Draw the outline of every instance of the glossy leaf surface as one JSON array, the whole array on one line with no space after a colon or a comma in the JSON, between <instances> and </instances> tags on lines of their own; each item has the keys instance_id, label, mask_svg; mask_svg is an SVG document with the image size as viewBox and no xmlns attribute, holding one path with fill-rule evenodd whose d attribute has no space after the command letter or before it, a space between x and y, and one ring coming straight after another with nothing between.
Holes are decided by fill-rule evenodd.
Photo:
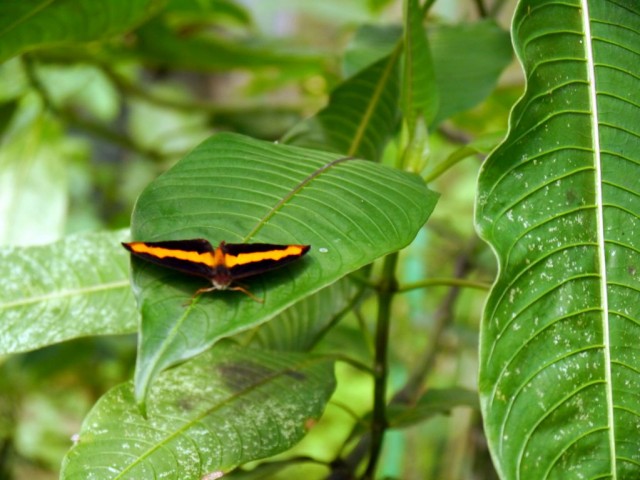
<instances>
[{"instance_id":1,"label":"glossy leaf surface","mask_svg":"<svg viewBox=\"0 0 640 480\"><path fill-rule=\"evenodd\" d=\"M265 303L258 303L239 292L211 292L185 307L195 290L206 285L206 279L194 278L140 261L135 261L133 278L143 319L136 378L137 398L142 400L150 379L162 369L202 352L220 339L261 324L293 304L379 257L406 246L425 222L435 204L436 195L427 189L419 177L366 161L346 158L339 155L258 141L237 135L219 134L204 142L174 167L149 185L137 202L132 221L133 240L149 241L205 238L215 245L224 240L229 243L294 243L311 245L311 251L301 260L285 268L246 280L245 285Z\"/></svg>"}]
</instances>

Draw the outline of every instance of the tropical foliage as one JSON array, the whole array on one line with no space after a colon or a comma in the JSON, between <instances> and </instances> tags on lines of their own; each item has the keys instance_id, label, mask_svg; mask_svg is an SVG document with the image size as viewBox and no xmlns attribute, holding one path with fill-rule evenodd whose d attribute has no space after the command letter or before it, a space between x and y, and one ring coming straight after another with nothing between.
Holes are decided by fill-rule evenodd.
<instances>
[{"instance_id":1,"label":"tropical foliage","mask_svg":"<svg viewBox=\"0 0 640 480\"><path fill-rule=\"evenodd\" d=\"M235 478L503 478L636 478L640 476L639 367L634 341L638 323L638 184L640 105L640 7L635 0L405 1L235 2L228 0L70 0L54 2L11 0L0 3L0 350L0 478L193 479ZM310 253L295 263L245 281L260 303L237 291L218 291L192 298L205 280L130 258L120 242L194 239L235 243L310 244Z\"/></svg>"}]
</instances>

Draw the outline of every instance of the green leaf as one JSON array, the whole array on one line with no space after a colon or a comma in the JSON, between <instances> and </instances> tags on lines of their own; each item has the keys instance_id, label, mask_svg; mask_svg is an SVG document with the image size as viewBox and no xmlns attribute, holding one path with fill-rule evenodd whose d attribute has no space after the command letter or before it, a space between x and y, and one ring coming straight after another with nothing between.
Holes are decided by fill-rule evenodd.
<instances>
[{"instance_id":1,"label":"green leaf","mask_svg":"<svg viewBox=\"0 0 640 480\"><path fill-rule=\"evenodd\" d=\"M135 331L137 315L128 279L128 258L120 244L127 236L127 230L111 233L89 234L70 236L59 242L45 246L29 247L5 247L0 249L0 353L5 354L26 351L81 336L128 333Z\"/></svg>"},{"instance_id":2,"label":"green leaf","mask_svg":"<svg viewBox=\"0 0 640 480\"><path fill-rule=\"evenodd\" d=\"M165 0L110 0L106 2L91 0L3 0L0 4L0 63L20 53L34 49L106 39L130 30L150 16L163 4Z\"/></svg>"},{"instance_id":3,"label":"green leaf","mask_svg":"<svg viewBox=\"0 0 640 480\"><path fill-rule=\"evenodd\" d=\"M525 70L527 85L525 94L512 111L508 138L487 160L480 175L476 219L480 234L493 246L500 263L499 276L487 302L481 334L480 391L485 427L495 464L502 478L640 478L640 452L638 445L640 370L637 342L640 332L640 231L637 227L640 220L640 151L638 144L640 73L638 59L640 4L634 1L564 2L521 1L513 22L514 45Z\"/></svg>"},{"instance_id":4,"label":"green leaf","mask_svg":"<svg viewBox=\"0 0 640 480\"><path fill-rule=\"evenodd\" d=\"M422 20L422 13L418 0L407 0L406 5L404 41L403 109L408 128L410 137L413 138L416 127L417 118L422 117L427 125L431 123L438 109L438 93L435 80L434 67L428 42Z\"/></svg>"},{"instance_id":5,"label":"green leaf","mask_svg":"<svg viewBox=\"0 0 640 480\"><path fill-rule=\"evenodd\" d=\"M398 60L399 49L391 54L339 85L331 94L328 106L311 118L300 123L284 136L283 142L290 144L345 154L371 160L379 160L385 146L397 126L398 114L399 90Z\"/></svg>"},{"instance_id":6,"label":"green leaf","mask_svg":"<svg viewBox=\"0 0 640 480\"><path fill-rule=\"evenodd\" d=\"M312 348L322 336L344 313L348 309L359 292L352 280L345 278L336 282L295 304L278 315L266 324L260 326L253 337L252 342L262 347L282 351L307 351Z\"/></svg>"},{"instance_id":7,"label":"green leaf","mask_svg":"<svg viewBox=\"0 0 640 480\"><path fill-rule=\"evenodd\" d=\"M486 98L495 87L499 76L512 60L512 51L509 34L489 20L473 24L441 25L429 30L429 45L431 49L439 95L439 109L432 123L432 128L457 113L470 109Z\"/></svg>"},{"instance_id":8,"label":"green leaf","mask_svg":"<svg viewBox=\"0 0 640 480\"><path fill-rule=\"evenodd\" d=\"M438 125L455 114L470 109L486 98L495 87L499 76L512 60L512 52L509 34L489 20L472 24L450 25L432 25L427 30L427 43L430 51L437 92L438 108L430 128ZM365 26L358 30L345 55L344 69L348 76L380 60L391 53L401 38L402 29L396 26ZM423 48L414 48L414 55L418 58L425 56ZM418 24L412 28L415 34ZM423 89L417 81L417 88ZM430 93L424 88L426 94Z\"/></svg>"},{"instance_id":9,"label":"green leaf","mask_svg":"<svg viewBox=\"0 0 640 480\"><path fill-rule=\"evenodd\" d=\"M437 415L448 415L454 408L463 407L479 410L478 397L477 392L460 387L436 388L427 390L415 403L401 403L391 402L387 408L386 413L387 424L390 429L399 429L412 427L428 420ZM353 428L350 434L350 438L356 438L369 431L372 420L372 412L368 412Z\"/></svg>"},{"instance_id":10,"label":"green leaf","mask_svg":"<svg viewBox=\"0 0 640 480\"><path fill-rule=\"evenodd\" d=\"M402 38L403 30L400 25L363 25L356 31L354 36L346 48L343 59L342 69L345 77L350 77L361 71L385 57L391 55L394 49Z\"/></svg>"},{"instance_id":11,"label":"green leaf","mask_svg":"<svg viewBox=\"0 0 640 480\"><path fill-rule=\"evenodd\" d=\"M244 463L276 454L293 446L305 435L309 424L320 417L335 386L332 362L316 357L251 350L221 344L206 354L160 376L151 391L147 419L141 416L135 404L132 385L128 383L115 388L101 398L87 417L75 444L63 462L61 479L67 480L91 478L96 480L161 478L169 480L199 480L217 472L225 473Z\"/></svg>"},{"instance_id":12,"label":"green leaf","mask_svg":"<svg viewBox=\"0 0 640 480\"><path fill-rule=\"evenodd\" d=\"M246 282L249 289L265 301L262 305L237 292L215 292L204 295L187 307L183 305L204 282L145 262L134 262L133 279L142 313L142 327L136 375L136 398L141 402L152 377L162 369L202 352L220 339L259 325L300 300L377 258L406 246L425 222L437 199L418 177L371 162L341 157L337 155L259 141L233 134L219 134L206 141L148 187L139 198L132 218L132 235L135 240L149 241L206 238L215 245L223 240L232 243L254 242L311 244L311 252L296 264Z\"/></svg>"},{"instance_id":13,"label":"green leaf","mask_svg":"<svg viewBox=\"0 0 640 480\"><path fill-rule=\"evenodd\" d=\"M387 411L387 417L390 428L403 428L410 427L427 420L437 415L445 414L449 414L453 408L462 407L469 407L479 411L478 397L477 392L459 387L454 388L430 389L422 395L415 405L391 404Z\"/></svg>"}]
</instances>

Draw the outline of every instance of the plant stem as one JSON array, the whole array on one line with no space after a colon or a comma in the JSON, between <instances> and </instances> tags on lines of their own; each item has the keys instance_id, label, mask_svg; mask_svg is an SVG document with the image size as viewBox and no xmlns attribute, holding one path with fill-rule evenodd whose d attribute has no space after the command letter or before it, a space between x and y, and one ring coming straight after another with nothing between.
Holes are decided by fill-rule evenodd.
<instances>
[{"instance_id":1,"label":"plant stem","mask_svg":"<svg viewBox=\"0 0 640 480\"><path fill-rule=\"evenodd\" d=\"M440 343L442 335L454 317L453 310L460 293L460 286L451 281L454 286L437 309L434 315L434 326L430 334L430 340L422 355L422 358L406 383L393 397L390 402L391 405L408 404L414 403L423 390L423 386L434 364L437 352L437 347ZM356 470L363 459L371 449L372 434L369 432L360 438L357 444L343 460L336 460L335 464L343 469L336 468L335 476L331 475L326 478L330 480L340 478L354 478L352 473ZM475 236L457 259L453 278L463 280L474 268L475 250L478 240ZM352 477L339 476L347 471Z\"/></svg>"},{"instance_id":2,"label":"plant stem","mask_svg":"<svg viewBox=\"0 0 640 480\"><path fill-rule=\"evenodd\" d=\"M438 352L438 346L445 331L453 319L453 308L460 293L460 285L456 285L449 291L434 315L434 324L430 334L430 339L416 370L412 374L403 387L392 397L391 404L411 404L416 402L423 389L423 384L434 366ZM473 267L471 259L478 238L474 237L467 251L458 257L455 268L454 276L461 280L470 273Z\"/></svg>"},{"instance_id":3,"label":"plant stem","mask_svg":"<svg viewBox=\"0 0 640 480\"><path fill-rule=\"evenodd\" d=\"M378 298L379 302L375 336L374 389L374 397L373 414L371 428L371 439L369 461L362 480L373 480L383 441L385 431L387 427L386 410L386 391L388 371L388 365L387 361L389 333L392 301L397 289L397 283L395 272L398 259L398 252L386 256L384 263L382 280L378 288Z\"/></svg>"}]
</instances>

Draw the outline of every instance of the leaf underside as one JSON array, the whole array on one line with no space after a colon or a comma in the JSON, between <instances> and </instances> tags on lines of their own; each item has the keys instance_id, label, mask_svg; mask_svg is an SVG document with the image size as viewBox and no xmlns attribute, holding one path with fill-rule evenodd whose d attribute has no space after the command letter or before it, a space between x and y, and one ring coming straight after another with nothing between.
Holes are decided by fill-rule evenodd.
<instances>
[{"instance_id":1,"label":"leaf underside","mask_svg":"<svg viewBox=\"0 0 640 480\"><path fill-rule=\"evenodd\" d=\"M90 478L96 480L163 478L169 480L199 480L208 474L225 473L249 461L273 455L289 448L300 440L321 415L335 385L332 362L318 358L242 348L221 344L216 348L189 362L159 376L151 390L147 419L141 416L134 401L132 384L128 383L114 388L99 401L87 417L75 444L64 460L61 477L67 480Z\"/></svg>"},{"instance_id":2,"label":"leaf underside","mask_svg":"<svg viewBox=\"0 0 640 480\"><path fill-rule=\"evenodd\" d=\"M638 142L640 119L640 3L633 1L525 1L520 4L513 22L514 45L526 71L527 91L511 113L509 138L489 157L480 174L476 221L481 235L495 248L501 271L487 303L481 335L480 392L486 430L497 469L504 479L640 478L640 359L636 342L640 334L640 183L640 152Z\"/></svg>"},{"instance_id":3,"label":"leaf underside","mask_svg":"<svg viewBox=\"0 0 640 480\"><path fill-rule=\"evenodd\" d=\"M135 331L138 317L129 282L128 257L119 244L129 236L127 230L117 232L84 234L71 236L50 245L29 247L5 247L0 250L0 354L14 353L31 350L62 341L83 336L130 333Z\"/></svg>"}]
</instances>

